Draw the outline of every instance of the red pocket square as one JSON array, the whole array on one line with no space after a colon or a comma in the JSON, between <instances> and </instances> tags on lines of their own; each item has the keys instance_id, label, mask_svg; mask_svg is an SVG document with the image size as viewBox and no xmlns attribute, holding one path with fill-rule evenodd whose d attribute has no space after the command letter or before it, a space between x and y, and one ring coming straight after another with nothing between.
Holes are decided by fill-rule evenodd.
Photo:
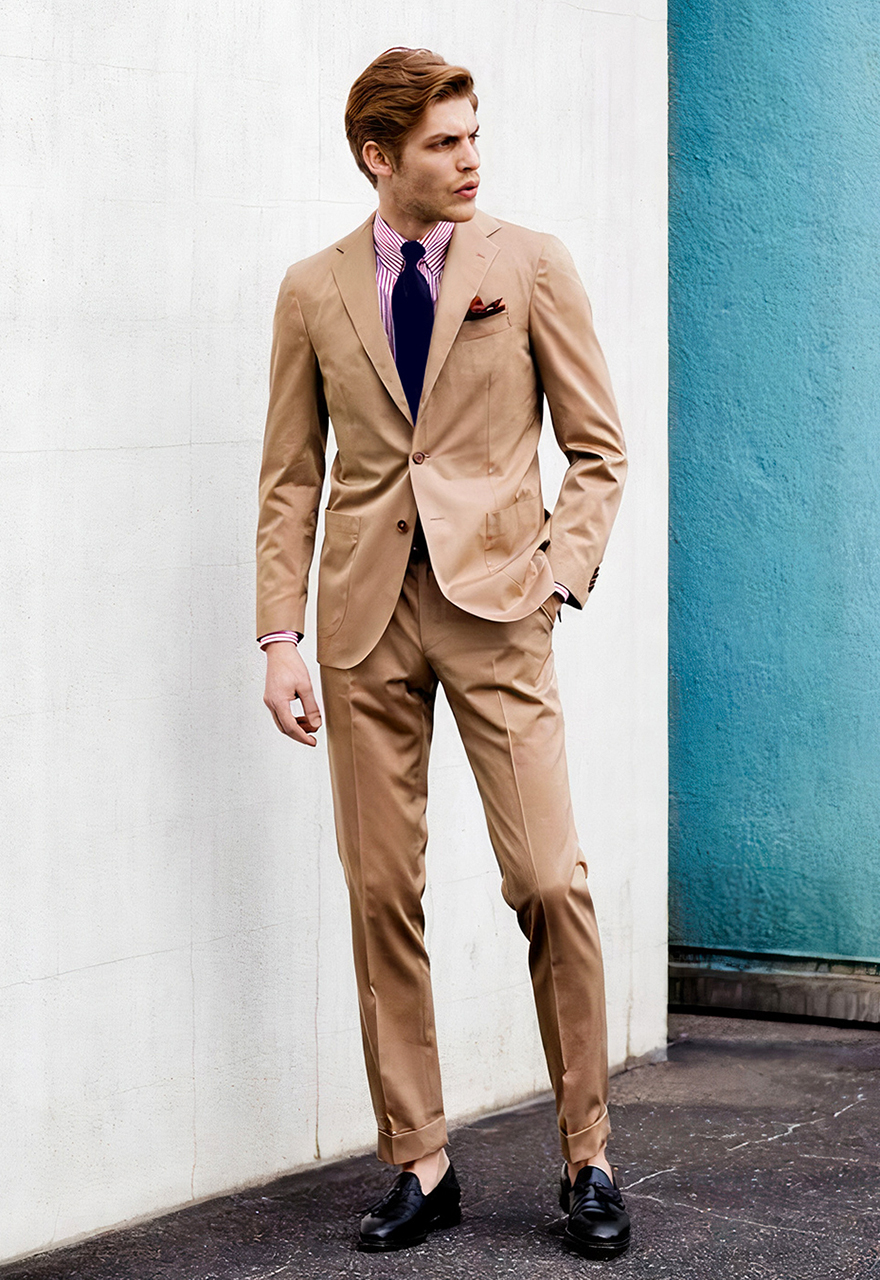
<instances>
[{"instance_id":1,"label":"red pocket square","mask_svg":"<svg viewBox=\"0 0 880 1280\"><path fill-rule=\"evenodd\" d=\"M466 322L481 319L504 312L506 308L503 298L499 298L488 304L483 303L482 299L477 295L472 300L465 317Z\"/></svg>"}]
</instances>

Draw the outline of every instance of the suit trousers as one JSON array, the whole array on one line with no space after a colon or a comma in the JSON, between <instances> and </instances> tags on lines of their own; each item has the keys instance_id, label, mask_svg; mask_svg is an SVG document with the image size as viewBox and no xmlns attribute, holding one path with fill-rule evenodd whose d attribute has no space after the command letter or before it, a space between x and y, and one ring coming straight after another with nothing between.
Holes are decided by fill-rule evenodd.
<instances>
[{"instance_id":1,"label":"suit trousers","mask_svg":"<svg viewBox=\"0 0 880 1280\"><path fill-rule=\"evenodd\" d=\"M604 985L600 944L584 859L577 841L570 798L563 725L552 654L552 617L543 607L518 622L480 620L445 599L425 558L409 564L396 609L380 641L365 659L349 670L322 666L321 673L338 845L350 896L354 959L368 1080L377 1121L379 1159L398 1165L440 1148L447 1142L422 904L425 879L427 776L436 689L442 683L475 776L502 878L501 889L529 942L529 964L540 1030L555 1097L563 1156L571 1162L591 1159L609 1136Z\"/></svg>"}]
</instances>

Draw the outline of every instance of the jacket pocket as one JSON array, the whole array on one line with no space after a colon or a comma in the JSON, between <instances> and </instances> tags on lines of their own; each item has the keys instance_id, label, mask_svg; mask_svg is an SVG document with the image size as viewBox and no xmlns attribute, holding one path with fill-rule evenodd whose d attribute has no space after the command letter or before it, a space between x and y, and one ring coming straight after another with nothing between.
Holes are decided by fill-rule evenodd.
<instances>
[{"instance_id":1,"label":"jacket pocket","mask_svg":"<svg viewBox=\"0 0 880 1280\"><path fill-rule=\"evenodd\" d=\"M557 620L559 615L559 605L552 613L546 602L542 602L539 606L539 612L543 613L550 623L551 628L555 626Z\"/></svg>"},{"instance_id":2,"label":"jacket pocket","mask_svg":"<svg viewBox=\"0 0 880 1280\"><path fill-rule=\"evenodd\" d=\"M360 518L328 509L325 512L325 527L320 559L317 614L317 633L325 637L334 634L342 624L347 608L350 589L351 574L359 536Z\"/></svg>"},{"instance_id":3,"label":"jacket pocket","mask_svg":"<svg viewBox=\"0 0 880 1280\"><path fill-rule=\"evenodd\" d=\"M487 336L508 330L512 327L509 312L505 311L492 316L462 322L458 335L458 340L468 341Z\"/></svg>"},{"instance_id":4,"label":"jacket pocket","mask_svg":"<svg viewBox=\"0 0 880 1280\"><path fill-rule=\"evenodd\" d=\"M486 564L490 572L496 572L506 566L526 549L531 541L540 534L543 515L543 502L540 494L525 494L509 507L487 514L484 539Z\"/></svg>"}]
</instances>

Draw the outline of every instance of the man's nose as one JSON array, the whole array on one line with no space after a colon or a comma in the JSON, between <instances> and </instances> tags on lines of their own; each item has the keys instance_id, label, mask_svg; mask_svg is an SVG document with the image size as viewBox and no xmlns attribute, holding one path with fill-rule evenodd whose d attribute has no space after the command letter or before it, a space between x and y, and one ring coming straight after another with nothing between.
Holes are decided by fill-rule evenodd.
<instances>
[{"instance_id":1,"label":"man's nose","mask_svg":"<svg viewBox=\"0 0 880 1280\"><path fill-rule=\"evenodd\" d=\"M469 138L459 161L459 168L465 170L475 170L479 167L480 161L479 151L474 143Z\"/></svg>"}]
</instances>

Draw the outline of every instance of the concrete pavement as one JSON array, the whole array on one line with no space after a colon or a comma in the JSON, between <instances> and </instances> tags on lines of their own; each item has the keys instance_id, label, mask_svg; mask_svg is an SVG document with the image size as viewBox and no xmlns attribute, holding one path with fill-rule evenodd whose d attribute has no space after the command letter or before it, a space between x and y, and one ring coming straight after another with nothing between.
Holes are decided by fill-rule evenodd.
<instances>
[{"instance_id":1,"label":"concrete pavement","mask_svg":"<svg viewBox=\"0 0 880 1280\"><path fill-rule=\"evenodd\" d=\"M389 1176L371 1155L311 1169L259 1189L205 1203L141 1226L1 1268L0 1280L332 1280L339 1278L462 1280L502 1277L549 1280L600 1272L644 1280L880 1280L880 1029L675 1014L670 1017L669 1062L618 1075L612 1083L614 1137L612 1154L633 1220L634 1243L628 1255L609 1263L594 1263L563 1253L560 1237L563 1223L555 1198L559 1165L552 1102L546 1098L461 1128L453 1133L452 1154L464 1189L462 1225L417 1248L388 1256L362 1255L353 1250L359 1211L382 1193Z\"/></svg>"}]
</instances>

